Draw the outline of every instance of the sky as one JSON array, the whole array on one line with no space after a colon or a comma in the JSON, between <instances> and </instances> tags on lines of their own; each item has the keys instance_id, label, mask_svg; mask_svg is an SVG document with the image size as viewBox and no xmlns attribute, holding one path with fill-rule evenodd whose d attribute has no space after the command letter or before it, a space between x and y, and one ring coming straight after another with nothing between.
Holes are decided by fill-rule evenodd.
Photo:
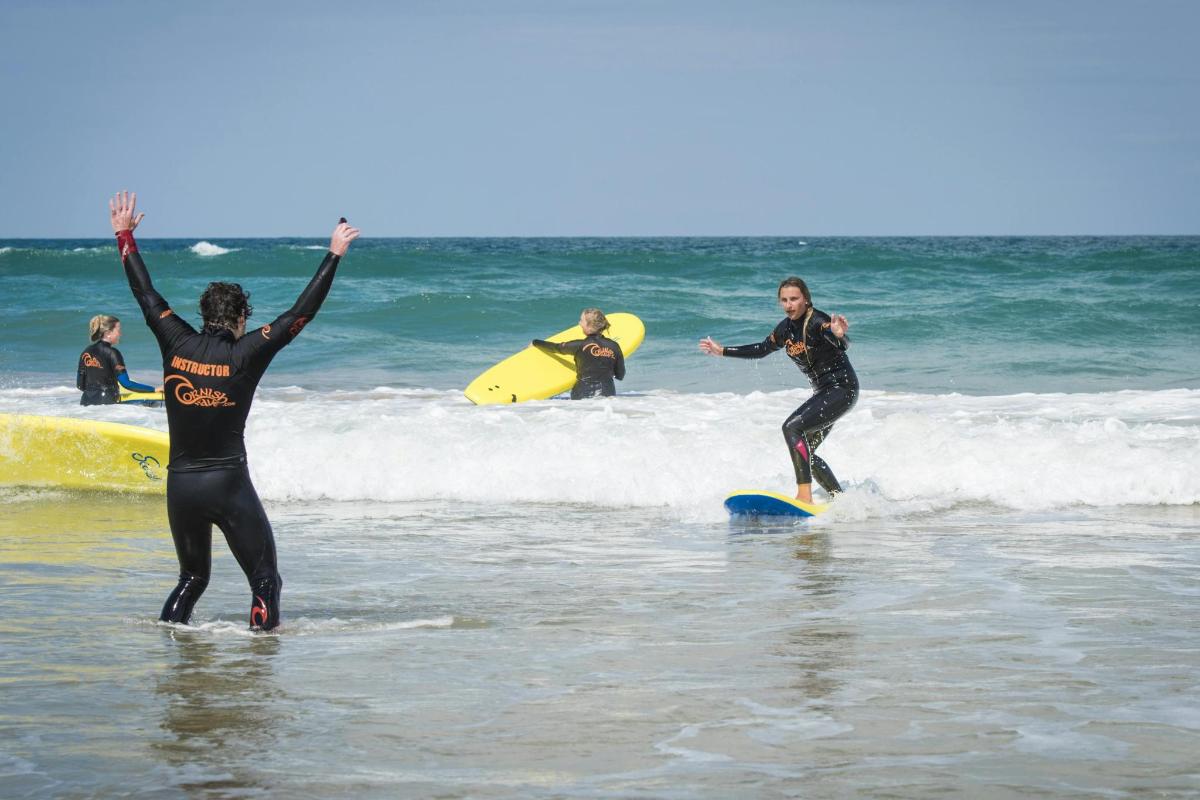
<instances>
[{"instance_id":1,"label":"sky","mask_svg":"<svg viewBox=\"0 0 1200 800\"><path fill-rule=\"evenodd\" d=\"M1200 234L1200 3L1190 0L1086 1L834 0L777 2L681 0L431 0L427 2L141 2L6 0L0 5L0 238L107 237L107 198L118 189L136 190L147 217L139 234L151 237L324 236L342 214L369 236L1066 235Z\"/></svg>"}]
</instances>

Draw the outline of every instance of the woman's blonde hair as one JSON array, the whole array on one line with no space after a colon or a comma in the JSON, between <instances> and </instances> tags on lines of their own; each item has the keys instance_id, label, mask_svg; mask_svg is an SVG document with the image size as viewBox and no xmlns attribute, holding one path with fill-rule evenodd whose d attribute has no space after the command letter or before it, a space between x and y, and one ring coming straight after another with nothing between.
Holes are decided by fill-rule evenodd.
<instances>
[{"instance_id":1,"label":"woman's blonde hair","mask_svg":"<svg viewBox=\"0 0 1200 800\"><path fill-rule=\"evenodd\" d=\"M109 315L100 314L91 318L89 325L90 340L93 342L99 341L102 337L115 328L120 321L117 317Z\"/></svg>"},{"instance_id":2,"label":"woman's blonde hair","mask_svg":"<svg viewBox=\"0 0 1200 800\"><path fill-rule=\"evenodd\" d=\"M584 323L583 328L585 334L589 335L601 333L605 332L611 325L602 311L598 308L586 308L581 313L581 317Z\"/></svg>"}]
</instances>

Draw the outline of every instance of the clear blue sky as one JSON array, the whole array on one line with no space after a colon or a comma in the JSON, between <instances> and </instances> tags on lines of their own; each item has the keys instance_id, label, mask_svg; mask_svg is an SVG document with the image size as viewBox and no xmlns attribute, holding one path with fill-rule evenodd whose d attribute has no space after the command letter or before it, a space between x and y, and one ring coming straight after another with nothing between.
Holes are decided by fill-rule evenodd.
<instances>
[{"instance_id":1,"label":"clear blue sky","mask_svg":"<svg viewBox=\"0 0 1200 800\"><path fill-rule=\"evenodd\" d=\"M1185 0L967 2L963 0L846 0L774 2L504 0L403 2L80 2L5 0L1 6L0 238L107 236L106 197L119 188L137 189L147 217L143 236L324 236L341 213L373 236L610 235L1200 234L1200 2Z\"/></svg>"}]
</instances>

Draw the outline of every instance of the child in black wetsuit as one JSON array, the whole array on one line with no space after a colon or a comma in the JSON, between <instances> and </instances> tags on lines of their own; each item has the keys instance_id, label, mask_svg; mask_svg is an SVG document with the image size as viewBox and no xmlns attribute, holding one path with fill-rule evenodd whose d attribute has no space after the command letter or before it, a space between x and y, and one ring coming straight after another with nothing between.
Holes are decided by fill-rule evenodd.
<instances>
[{"instance_id":1,"label":"child in black wetsuit","mask_svg":"<svg viewBox=\"0 0 1200 800\"><path fill-rule=\"evenodd\" d=\"M579 399L598 396L614 396L616 392L613 379L622 380L626 374L622 350L618 343L602 335L611 325L601 310L597 308L587 308L581 314L579 323L587 338L558 343L534 339L531 345L546 352L573 355L577 380L571 391L571 399Z\"/></svg>"}]
</instances>

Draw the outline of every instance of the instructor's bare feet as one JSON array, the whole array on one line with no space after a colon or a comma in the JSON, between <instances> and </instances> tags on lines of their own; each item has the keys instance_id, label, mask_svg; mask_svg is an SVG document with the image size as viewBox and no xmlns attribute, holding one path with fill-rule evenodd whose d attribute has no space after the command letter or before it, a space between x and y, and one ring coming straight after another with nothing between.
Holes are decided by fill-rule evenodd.
<instances>
[{"instance_id":1,"label":"instructor's bare feet","mask_svg":"<svg viewBox=\"0 0 1200 800\"><path fill-rule=\"evenodd\" d=\"M797 484L797 488L796 499L802 502L811 504L813 501L811 489L811 484Z\"/></svg>"}]
</instances>

